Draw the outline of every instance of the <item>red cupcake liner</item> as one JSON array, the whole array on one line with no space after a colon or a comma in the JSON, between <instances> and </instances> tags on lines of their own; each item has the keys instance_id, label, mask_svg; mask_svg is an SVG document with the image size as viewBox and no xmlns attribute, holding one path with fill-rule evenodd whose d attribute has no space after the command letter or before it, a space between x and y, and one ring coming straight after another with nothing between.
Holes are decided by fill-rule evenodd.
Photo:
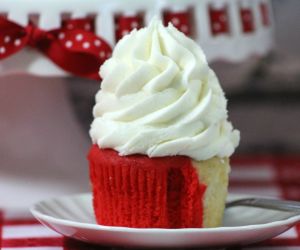
<instances>
[{"instance_id":1,"label":"red cupcake liner","mask_svg":"<svg viewBox=\"0 0 300 250\"><path fill-rule=\"evenodd\" d=\"M192 165L190 158L182 156L163 157L151 158L144 155L119 156L117 151L109 149L101 149L95 144L91 149L88 157L90 165L90 176L93 189L93 204L97 222L102 225L134 227L139 228L197 228L202 227L203 219L203 197L205 192L206 186L200 183L196 169Z\"/></svg>"}]
</instances>

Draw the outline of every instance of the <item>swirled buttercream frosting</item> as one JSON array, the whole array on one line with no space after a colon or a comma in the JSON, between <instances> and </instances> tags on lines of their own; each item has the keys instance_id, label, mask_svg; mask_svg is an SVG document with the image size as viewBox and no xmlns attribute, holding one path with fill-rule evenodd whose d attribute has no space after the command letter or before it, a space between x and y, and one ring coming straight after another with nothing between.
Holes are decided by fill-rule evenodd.
<instances>
[{"instance_id":1,"label":"swirled buttercream frosting","mask_svg":"<svg viewBox=\"0 0 300 250\"><path fill-rule=\"evenodd\" d=\"M159 20L154 19L148 27L138 30L134 30L118 42L110 59L106 61L100 69L100 75L102 79L101 88L96 95L96 103L93 110L94 120L91 125L90 134L93 142L101 148L110 148L118 151L120 155L143 154L152 157L183 155L198 161L216 157L228 157L233 153L239 142L240 135L238 130L234 130L232 124L228 121L227 102L216 75L209 67L202 49L194 41L187 37L170 24L166 28Z\"/></svg>"}]
</instances>

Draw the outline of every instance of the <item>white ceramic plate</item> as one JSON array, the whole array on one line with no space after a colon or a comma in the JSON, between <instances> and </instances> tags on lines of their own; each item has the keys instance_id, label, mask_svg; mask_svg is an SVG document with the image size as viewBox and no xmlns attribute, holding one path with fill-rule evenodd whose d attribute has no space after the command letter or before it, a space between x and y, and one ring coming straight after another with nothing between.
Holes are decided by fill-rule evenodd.
<instances>
[{"instance_id":1,"label":"white ceramic plate","mask_svg":"<svg viewBox=\"0 0 300 250\"><path fill-rule=\"evenodd\" d=\"M291 213L246 207L237 207L231 208L225 211L224 222L223 227L216 228L202 229L189 228L183 229L143 229L120 227L101 226L96 224L93 212L91 198L91 194L83 194L73 196L58 198L38 203L31 210L34 216L45 225L49 227L62 235L86 242L112 246L139 247L222 247L236 245L244 245L257 242L271 238L287 230L300 221L300 215L296 215ZM240 198L250 197L245 195L229 195L229 200Z\"/></svg>"}]
</instances>

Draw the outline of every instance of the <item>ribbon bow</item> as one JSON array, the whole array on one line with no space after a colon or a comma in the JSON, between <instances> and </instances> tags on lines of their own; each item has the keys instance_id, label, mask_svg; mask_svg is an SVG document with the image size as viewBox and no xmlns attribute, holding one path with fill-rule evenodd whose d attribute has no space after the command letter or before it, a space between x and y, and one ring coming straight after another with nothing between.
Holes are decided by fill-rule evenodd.
<instances>
[{"instance_id":1,"label":"ribbon bow","mask_svg":"<svg viewBox=\"0 0 300 250\"><path fill-rule=\"evenodd\" d=\"M112 50L109 44L103 39L96 36L93 32L93 21L89 18L68 20L63 22L61 28L48 31L45 31L37 27L31 23L25 28L5 18L0 17L0 60L8 57L18 52L26 46L32 47L43 53L45 55L57 65L66 71L78 76L93 79L99 79L98 70L99 72L99 67L111 54Z\"/></svg>"}]
</instances>

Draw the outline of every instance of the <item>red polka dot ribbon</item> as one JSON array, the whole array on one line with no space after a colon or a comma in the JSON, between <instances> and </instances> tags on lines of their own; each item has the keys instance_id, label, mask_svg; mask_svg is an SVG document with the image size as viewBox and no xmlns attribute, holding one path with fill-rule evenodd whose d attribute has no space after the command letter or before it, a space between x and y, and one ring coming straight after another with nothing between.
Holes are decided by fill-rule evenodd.
<instances>
[{"instance_id":1,"label":"red polka dot ribbon","mask_svg":"<svg viewBox=\"0 0 300 250\"><path fill-rule=\"evenodd\" d=\"M260 10L262 18L262 22L264 26L269 26L270 24L270 20L268 8L267 4L263 3L261 3L260 6Z\"/></svg>"},{"instance_id":2,"label":"red polka dot ribbon","mask_svg":"<svg viewBox=\"0 0 300 250\"><path fill-rule=\"evenodd\" d=\"M8 57L16 53L27 46L33 47L41 52L64 70L74 75L92 79L99 79L98 70L99 72L99 67L111 54L112 50L109 44L103 39L96 36L93 32L94 28L92 20L88 18L82 19L67 20L62 23L62 27L54 30L46 31L40 29L31 23L25 28L17 24L2 17L0 17L0 60Z\"/></svg>"},{"instance_id":3,"label":"red polka dot ribbon","mask_svg":"<svg viewBox=\"0 0 300 250\"><path fill-rule=\"evenodd\" d=\"M170 21L175 27L186 35L189 36L191 35L191 31L190 26L191 28L190 20L190 16L188 11L174 12L169 11L164 13L164 22L166 26Z\"/></svg>"},{"instance_id":4,"label":"red polka dot ribbon","mask_svg":"<svg viewBox=\"0 0 300 250\"><path fill-rule=\"evenodd\" d=\"M117 41L121 39L124 36L128 34L131 30L136 29L143 27L143 21L141 16L137 15L135 16L118 16L115 21L116 27L115 35Z\"/></svg>"},{"instance_id":5,"label":"red polka dot ribbon","mask_svg":"<svg viewBox=\"0 0 300 250\"><path fill-rule=\"evenodd\" d=\"M210 6L209 12L211 21L211 30L213 35L215 36L223 34L229 34L230 32L229 22L227 6L224 7L220 9L214 9L214 8Z\"/></svg>"},{"instance_id":6,"label":"red polka dot ribbon","mask_svg":"<svg viewBox=\"0 0 300 250\"><path fill-rule=\"evenodd\" d=\"M250 8L241 8L240 11L240 15L242 24L243 32L245 33L249 33L254 32L254 19L252 11Z\"/></svg>"}]
</instances>

